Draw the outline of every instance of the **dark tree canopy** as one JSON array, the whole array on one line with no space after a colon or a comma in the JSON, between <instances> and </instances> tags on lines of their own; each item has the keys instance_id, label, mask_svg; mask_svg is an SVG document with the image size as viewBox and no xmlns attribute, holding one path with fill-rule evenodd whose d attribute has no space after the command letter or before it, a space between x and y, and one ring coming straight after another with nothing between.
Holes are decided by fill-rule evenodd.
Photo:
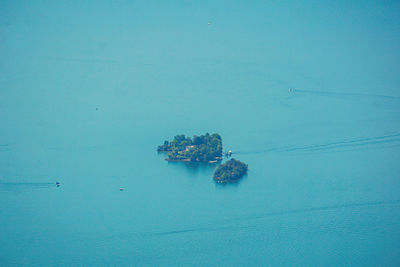
<instances>
[{"instance_id":1,"label":"dark tree canopy","mask_svg":"<svg viewBox=\"0 0 400 267\"><path fill-rule=\"evenodd\" d=\"M220 135L215 133L211 135L208 132L204 135L199 135L201 136L194 135L193 138L187 137L184 135L176 135L173 140L169 142L165 140L164 144L159 146L158 149L159 152L168 152L168 156L167 160L172 161L183 161L206 162L212 162L222 160L222 139Z\"/></svg>"},{"instance_id":2,"label":"dark tree canopy","mask_svg":"<svg viewBox=\"0 0 400 267\"><path fill-rule=\"evenodd\" d=\"M248 170L248 165L240 161L233 158L232 159L218 166L218 167L214 173L214 178L217 182L222 183L231 182L239 180L242 176L246 174Z\"/></svg>"}]
</instances>

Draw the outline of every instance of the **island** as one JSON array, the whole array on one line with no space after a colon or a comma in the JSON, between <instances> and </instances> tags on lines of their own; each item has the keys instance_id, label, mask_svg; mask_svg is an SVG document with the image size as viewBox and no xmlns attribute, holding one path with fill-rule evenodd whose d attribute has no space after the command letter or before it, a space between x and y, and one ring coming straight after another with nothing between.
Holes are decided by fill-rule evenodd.
<instances>
[{"instance_id":1,"label":"island","mask_svg":"<svg viewBox=\"0 0 400 267\"><path fill-rule=\"evenodd\" d=\"M222 160L222 139L220 135L216 133L212 134L207 133L199 136L195 135L194 134L193 138L182 135L176 135L172 141L164 141L165 144L158 146L157 152L167 152L168 157L165 159L168 161L196 162L203 162L216 163Z\"/></svg>"},{"instance_id":2,"label":"island","mask_svg":"<svg viewBox=\"0 0 400 267\"><path fill-rule=\"evenodd\" d=\"M242 178L247 172L248 170L248 165L240 161L233 158L228 161L218 166L214 173L214 180L219 183L222 183L235 182Z\"/></svg>"}]
</instances>

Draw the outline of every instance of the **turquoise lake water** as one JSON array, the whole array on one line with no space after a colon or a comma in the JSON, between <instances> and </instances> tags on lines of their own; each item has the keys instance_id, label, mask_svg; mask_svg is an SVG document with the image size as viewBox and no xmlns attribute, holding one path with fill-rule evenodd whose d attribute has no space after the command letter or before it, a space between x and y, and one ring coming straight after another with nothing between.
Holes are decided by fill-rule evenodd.
<instances>
[{"instance_id":1,"label":"turquoise lake water","mask_svg":"<svg viewBox=\"0 0 400 267\"><path fill-rule=\"evenodd\" d=\"M114 1L110 2L52 1L0 1L0 266L400 266L400 4L394 1L337 1L255 2L219 1ZM221 134L225 150L232 149L234 157L249 164L249 174L236 184L220 185L211 180L215 165L190 165L166 162L156 151L156 146L178 134L194 135L208 132Z\"/></svg>"}]
</instances>

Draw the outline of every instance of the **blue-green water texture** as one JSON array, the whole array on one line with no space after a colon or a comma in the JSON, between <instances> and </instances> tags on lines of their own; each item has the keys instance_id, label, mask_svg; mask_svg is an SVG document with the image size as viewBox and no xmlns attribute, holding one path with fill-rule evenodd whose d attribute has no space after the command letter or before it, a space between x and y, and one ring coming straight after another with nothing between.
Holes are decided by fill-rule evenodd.
<instances>
[{"instance_id":1,"label":"blue-green water texture","mask_svg":"<svg viewBox=\"0 0 400 267\"><path fill-rule=\"evenodd\" d=\"M0 266L400 266L400 5L397 1L205 1L0 1ZM208 132L221 134L225 151L233 150L233 157L249 164L249 174L236 184L220 185L211 179L216 164L169 163L156 150L157 146L177 134L198 135Z\"/></svg>"}]
</instances>

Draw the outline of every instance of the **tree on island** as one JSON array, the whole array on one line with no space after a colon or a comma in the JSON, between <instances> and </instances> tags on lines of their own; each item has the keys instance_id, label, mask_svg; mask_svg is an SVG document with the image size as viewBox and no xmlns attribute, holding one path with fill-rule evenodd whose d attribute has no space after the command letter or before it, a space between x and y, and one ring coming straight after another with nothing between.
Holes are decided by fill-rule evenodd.
<instances>
[{"instance_id":1,"label":"tree on island","mask_svg":"<svg viewBox=\"0 0 400 267\"><path fill-rule=\"evenodd\" d=\"M216 133L212 134L207 133L204 135L199 135L201 136L194 135L193 138L187 137L183 134L179 135L176 135L172 141L165 141L163 145L158 146L158 152L168 152L168 158L165 160L174 161L182 161L205 162L212 162L222 160L222 139L220 135Z\"/></svg>"},{"instance_id":2,"label":"tree on island","mask_svg":"<svg viewBox=\"0 0 400 267\"><path fill-rule=\"evenodd\" d=\"M220 183L233 182L238 180L241 178L247 173L248 169L248 165L240 161L233 158L232 159L218 166L218 167L214 173L214 180L215 180Z\"/></svg>"}]
</instances>

